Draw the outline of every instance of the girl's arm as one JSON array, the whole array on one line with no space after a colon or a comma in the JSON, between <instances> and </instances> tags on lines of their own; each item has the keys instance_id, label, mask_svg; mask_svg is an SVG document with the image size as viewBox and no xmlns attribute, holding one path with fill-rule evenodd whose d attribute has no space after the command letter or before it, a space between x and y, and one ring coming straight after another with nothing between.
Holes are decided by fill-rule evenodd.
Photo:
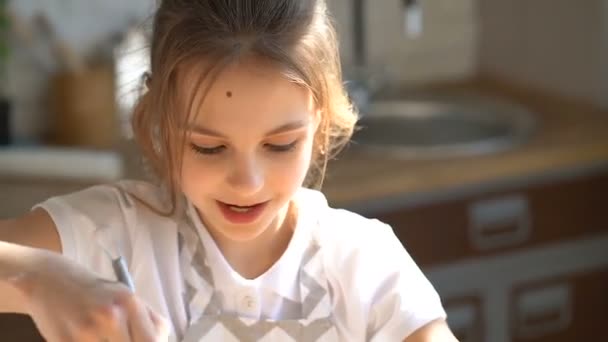
<instances>
[{"instance_id":1,"label":"girl's arm","mask_svg":"<svg viewBox=\"0 0 608 342\"><path fill-rule=\"evenodd\" d=\"M96 274L56 252L61 252L61 242L58 232L49 215L41 209L16 220L0 221L0 312L16 312L30 315L43 337L48 341L87 341L91 340L126 341L166 341L169 334L169 324L165 319L150 308L124 285L99 278Z\"/></svg>"},{"instance_id":2,"label":"girl's arm","mask_svg":"<svg viewBox=\"0 0 608 342\"><path fill-rule=\"evenodd\" d=\"M40 253L39 249L60 253L62 251L60 239L54 224L47 212L42 209L37 209L19 218L6 220L0 220L0 312L26 313L25 303L18 281L24 274L30 271L32 265Z\"/></svg>"},{"instance_id":3,"label":"girl's arm","mask_svg":"<svg viewBox=\"0 0 608 342\"><path fill-rule=\"evenodd\" d=\"M436 320L429 323L417 330L412 334L405 339L404 342L458 342L458 341L449 328L445 320Z\"/></svg>"}]
</instances>

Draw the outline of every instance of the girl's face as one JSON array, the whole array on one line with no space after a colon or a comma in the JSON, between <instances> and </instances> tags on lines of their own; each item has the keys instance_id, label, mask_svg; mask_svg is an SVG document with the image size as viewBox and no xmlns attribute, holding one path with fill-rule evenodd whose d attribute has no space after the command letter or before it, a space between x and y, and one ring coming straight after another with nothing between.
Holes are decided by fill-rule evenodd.
<instances>
[{"instance_id":1,"label":"girl's face","mask_svg":"<svg viewBox=\"0 0 608 342\"><path fill-rule=\"evenodd\" d=\"M208 228L233 241L244 241L253 239L270 227L279 227L285 215L291 198L303 182L311 162L313 139L317 126L318 116L311 93L307 90L286 79L277 68L254 60L244 60L225 69L213 84L199 110L189 126L183 160L181 190L197 209Z\"/></svg>"}]
</instances>

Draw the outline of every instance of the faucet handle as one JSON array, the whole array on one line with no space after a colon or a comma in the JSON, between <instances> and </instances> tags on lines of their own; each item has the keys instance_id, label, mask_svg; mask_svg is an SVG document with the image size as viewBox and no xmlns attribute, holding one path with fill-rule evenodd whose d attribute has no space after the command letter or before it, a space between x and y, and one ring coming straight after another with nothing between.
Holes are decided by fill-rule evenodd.
<instances>
[{"instance_id":1,"label":"faucet handle","mask_svg":"<svg viewBox=\"0 0 608 342\"><path fill-rule=\"evenodd\" d=\"M393 80L390 76L391 75L391 71L387 64L378 64L378 66L358 67L354 67L344 74L348 75L345 85L347 91L355 107L363 114L368 110L371 102L376 95L385 88L389 86Z\"/></svg>"}]
</instances>

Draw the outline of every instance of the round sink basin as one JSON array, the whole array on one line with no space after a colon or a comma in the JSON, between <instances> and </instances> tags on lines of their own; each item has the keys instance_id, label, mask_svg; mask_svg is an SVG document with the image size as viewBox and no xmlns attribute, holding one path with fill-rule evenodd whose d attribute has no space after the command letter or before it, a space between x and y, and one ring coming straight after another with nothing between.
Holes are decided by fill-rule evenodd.
<instances>
[{"instance_id":1,"label":"round sink basin","mask_svg":"<svg viewBox=\"0 0 608 342\"><path fill-rule=\"evenodd\" d=\"M446 99L402 100L390 100L372 103L358 124L359 128L353 136L353 148L363 152L400 158L410 158L414 159L456 157L494 153L507 150L525 142L533 132L536 123L533 114L518 104L487 98L463 97Z\"/></svg>"}]
</instances>

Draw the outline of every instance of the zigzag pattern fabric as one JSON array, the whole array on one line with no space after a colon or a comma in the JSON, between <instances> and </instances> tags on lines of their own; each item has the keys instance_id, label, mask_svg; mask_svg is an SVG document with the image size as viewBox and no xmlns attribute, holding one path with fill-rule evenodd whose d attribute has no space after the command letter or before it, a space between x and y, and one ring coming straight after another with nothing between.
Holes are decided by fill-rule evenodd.
<instances>
[{"instance_id":1,"label":"zigzag pattern fabric","mask_svg":"<svg viewBox=\"0 0 608 342\"><path fill-rule=\"evenodd\" d=\"M248 341L269 342L310 341L329 342L338 340L337 333L331 317L331 305L325 278L318 244L310 244L303 256L299 274L301 301L297 302L287 298L282 298L281 307L289 308L290 312L301 312L301 319L274 320L267 317L256 319L235 316L222 313L219 293L214 288L213 275L207 261L203 244L190 220L179 226L179 244L181 269L185 279L184 303L186 304L190 324L182 342L219 341Z\"/></svg>"}]
</instances>

